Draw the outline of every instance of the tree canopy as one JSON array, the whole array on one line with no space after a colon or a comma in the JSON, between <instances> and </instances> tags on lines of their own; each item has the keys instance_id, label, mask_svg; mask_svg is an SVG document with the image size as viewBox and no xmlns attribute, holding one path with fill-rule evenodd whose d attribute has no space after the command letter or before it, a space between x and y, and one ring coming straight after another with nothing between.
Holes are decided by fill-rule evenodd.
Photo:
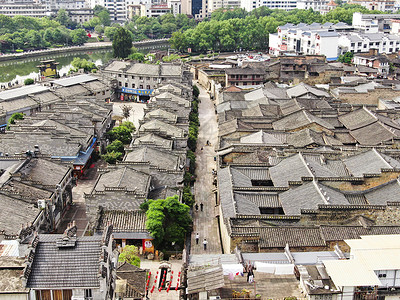
<instances>
[{"instance_id":1,"label":"tree canopy","mask_svg":"<svg viewBox=\"0 0 400 300\"><path fill-rule=\"evenodd\" d=\"M130 264L135 266L140 267L140 261L139 252L137 247L133 245L128 245L124 247L123 246L121 253L119 254L118 261L121 262L126 262Z\"/></svg>"},{"instance_id":2,"label":"tree canopy","mask_svg":"<svg viewBox=\"0 0 400 300\"><path fill-rule=\"evenodd\" d=\"M198 24L195 28L191 28L174 32L170 40L172 47L182 52L186 52L189 47L193 52L222 51L249 50L264 49L268 48L269 33L275 33L278 26L288 23L298 24L299 23L305 23L310 24L316 22L321 23L330 22L334 23L341 22L351 24L353 13L358 11L364 13L381 13L378 11L370 11L359 5L353 5L345 4L323 15L310 9L308 10L295 9L290 11L261 7L248 12L241 8L233 9L220 9L213 12L209 21L204 21Z\"/></svg>"},{"instance_id":3,"label":"tree canopy","mask_svg":"<svg viewBox=\"0 0 400 300\"><path fill-rule=\"evenodd\" d=\"M122 27L119 27L116 32L114 36L113 42L112 44L114 57L122 58L126 58L131 54L132 42L132 38L130 33Z\"/></svg>"},{"instance_id":4,"label":"tree canopy","mask_svg":"<svg viewBox=\"0 0 400 300\"><path fill-rule=\"evenodd\" d=\"M154 238L154 243L155 247L162 250L165 249L170 249L173 244L177 245L182 248L183 247L186 234L190 232L192 220L189 211L189 206L178 201L178 196L173 196L165 199L149 200L141 205L141 207L146 213L147 220L146 221L146 228Z\"/></svg>"}]
</instances>

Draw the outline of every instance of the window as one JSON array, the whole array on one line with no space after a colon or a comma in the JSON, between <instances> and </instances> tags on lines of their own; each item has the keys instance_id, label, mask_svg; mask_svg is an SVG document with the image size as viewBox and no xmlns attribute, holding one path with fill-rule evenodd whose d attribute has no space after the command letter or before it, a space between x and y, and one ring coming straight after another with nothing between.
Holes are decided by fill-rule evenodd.
<instances>
[{"instance_id":1,"label":"window","mask_svg":"<svg viewBox=\"0 0 400 300\"><path fill-rule=\"evenodd\" d=\"M143 77L139 77L139 80L143 80Z\"/></svg>"},{"instance_id":2,"label":"window","mask_svg":"<svg viewBox=\"0 0 400 300\"><path fill-rule=\"evenodd\" d=\"M132 76L131 75L132 79L136 78L133 76Z\"/></svg>"},{"instance_id":3,"label":"window","mask_svg":"<svg viewBox=\"0 0 400 300\"><path fill-rule=\"evenodd\" d=\"M150 80L150 77L146 77L146 80Z\"/></svg>"},{"instance_id":4,"label":"window","mask_svg":"<svg viewBox=\"0 0 400 300\"><path fill-rule=\"evenodd\" d=\"M119 81L119 86L122 86L122 82Z\"/></svg>"},{"instance_id":5,"label":"window","mask_svg":"<svg viewBox=\"0 0 400 300\"><path fill-rule=\"evenodd\" d=\"M143 85L140 85L139 88L142 89L143 89Z\"/></svg>"},{"instance_id":6,"label":"window","mask_svg":"<svg viewBox=\"0 0 400 300\"><path fill-rule=\"evenodd\" d=\"M149 84L148 86L147 84L146 89L150 89L151 88Z\"/></svg>"},{"instance_id":7,"label":"window","mask_svg":"<svg viewBox=\"0 0 400 300\"><path fill-rule=\"evenodd\" d=\"M118 77L121 77L123 75L119 74L118 73Z\"/></svg>"},{"instance_id":8,"label":"window","mask_svg":"<svg viewBox=\"0 0 400 300\"><path fill-rule=\"evenodd\" d=\"M94 299L91 297L93 297L92 294L92 290L90 289L86 289L84 290L85 300L87 299L88 300Z\"/></svg>"},{"instance_id":9,"label":"window","mask_svg":"<svg viewBox=\"0 0 400 300\"><path fill-rule=\"evenodd\" d=\"M125 87L128 87L128 83L125 83Z\"/></svg>"},{"instance_id":10,"label":"window","mask_svg":"<svg viewBox=\"0 0 400 300\"><path fill-rule=\"evenodd\" d=\"M135 88L135 84L133 82L132 84L132 88Z\"/></svg>"}]
</instances>

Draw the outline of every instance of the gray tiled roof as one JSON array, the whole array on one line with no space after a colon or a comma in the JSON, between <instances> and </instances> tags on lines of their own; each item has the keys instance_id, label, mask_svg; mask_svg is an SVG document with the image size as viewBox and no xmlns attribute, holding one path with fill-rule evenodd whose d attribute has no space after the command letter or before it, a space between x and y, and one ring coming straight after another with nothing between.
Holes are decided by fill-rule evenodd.
<instances>
[{"instance_id":1,"label":"gray tiled roof","mask_svg":"<svg viewBox=\"0 0 400 300\"><path fill-rule=\"evenodd\" d=\"M400 186L398 180L393 180L385 184L380 186L376 188L374 188L368 191L364 194L364 196L367 202L372 205L386 205L388 201L389 202L396 202L400 201Z\"/></svg>"},{"instance_id":2,"label":"gray tiled roof","mask_svg":"<svg viewBox=\"0 0 400 300\"><path fill-rule=\"evenodd\" d=\"M41 85L33 85L25 86L9 90L0 92L0 100L8 100L21 97L26 96L29 94L34 94L49 90L49 88Z\"/></svg>"},{"instance_id":3,"label":"gray tiled roof","mask_svg":"<svg viewBox=\"0 0 400 300\"><path fill-rule=\"evenodd\" d=\"M277 134L264 132L263 130L258 131L258 132L247 135L240 138L240 143L247 144L258 144L277 145L281 145L286 143L286 134L282 134L278 136Z\"/></svg>"},{"instance_id":4,"label":"gray tiled roof","mask_svg":"<svg viewBox=\"0 0 400 300\"><path fill-rule=\"evenodd\" d=\"M40 209L36 208L34 203L35 201L33 198L31 202L26 199L19 199L14 195L10 197L0 193L0 231L4 230L5 234L11 235L18 234L21 228L21 224L25 226L28 222L33 222L40 213Z\"/></svg>"},{"instance_id":5,"label":"gray tiled roof","mask_svg":"<svg viewBox=\"0 0 400 300\"><path fill-rule=\"evenodd\" d=\"M56 241L64 236L56 234L39 235L39 242L36 248L31 272L27 284L28 287L38 289L43 288L47 289L90 288L95 288L100 286L99 278L99 274L101 247L101 236L79 237L77 239L75 247L59 248L56 245Z\"/></svg>"},{"instance_id":6,"label":"gray tiled roof","mask_svg":"<svg viewBox=\"0 0 400 300\"><path fill-rule=\"evenodd\" d=\"M97 182L93 189L95 191L104 191L106 187L109 188L124 188L128 191L134 191L139 194L143 194L147 195L151 180L151 176L136 170L129 166L122 165L118 165L115 167L109 167L107 172L100 174Z\"/></svg>"},{"instance_id":7,"label":"gray tiled roof","mask_svg":"<svg viewBox=\"0 0 400 300\"><path fill-rule=\"evenodd\" d=\"M352 130L366 126L373 123L377 121L377 117L375 115L365 108L362 108L344 115L339 116L339 120L344 126L350 130Z\"/></svg>"},{"instance_id":8,"label":"gray tiled roof","mask_svg":"<svg viewBox=\"0 0 400 300\"><path fill-rule=\"evenodd\" d=\"M343 160L343 161L350 173L354 176L358 176L359 177L364 175L362 174L374 174L381 173L381 169L391 169L392 167L383 157L381 154L374 149L373 149L357 155L355 155L350 157ZM391 160L393 167L400 168L400 163L393 159Z\"/></svg>"},{"instance_id":9,"label":"gray tiled roof","mask_svg":"<svg viewBox=\"0 0 400 300\"><path fill-rule=\"evenodd\" d=\"M193 294L202 292L207 291L213 291L221 288L225 286L224 279L223 270L221 266L216 266L214 267L208 267L203 269L197 270L189 270L187 276L188 288L188 294Z\"/></svg>"},{"instance_id":10,"label":"gray tiled roof","mask_svg":"<svg viewBox=\"0 0 400 300\"><path fill-rule=\"evenodd\" d=\"M149 162L151 166L155 166L161 169L170 170L179 170L180 168L181 160L179 156L175 155L169 151L165 151L147 146L143 146L140 148L136 149L129 153L125 156L124 161L129 162Z\"/></svg>"},{"instance_id":11,"label":"gray tiled roof","mask_svg":"<svg viewBox=\"0 0 400 300\"><path fill-rule=\"evenodd\" d=\"M185 133L184 130L178 127L164 122L156 119L154 119L142 124L139 129L139 132L157 132L160 136L166 135L172 137L184 137Z\"/></svg>"},{"instance_id":12,"label":"gray tiled roof","mask_svg":"<svg viewBox=\"0 0 400 300\"><path fill-rule=\"evenodd\" d=\"M177 122L177 116L174 114L164 110L160 109L156 109L149 112L145 115L144 119L159 119L166 120L170 122L175 123Z\"/></svg>"},{"instance_id":13,"label":"gray tiled roof","mask_svg":"<svg viewBox=\"0 0 400 300\"><path fill-rule=\"evenodd\" d=\"M143 269L137 267L126 262L118 264L117 273L117 279L127 280L126 288L124 296L125 298L140 299L145 297L146 289L147 271Z\"/></svg>"},{"instance_id":14,"label":"gray tiled roof","mask_svg":"<svg viewBox=\"0 0 400 300\"><path fill-rule=\"evenodd\" d=\"M348 239L359 239L363 235L379 235L396 234L400 234L400 226L372 226L368 228L361 226L321 226L321 231L323 238L327 241L338 241Z\"/></svg>"},{"instance_id":15,"label":"gray tiled roof","mask_svg":"<svg viewBox=\"0 0 400 300\"><path fill-rule=\"evenodd\" d=\"M138 210L104 210L101 215L101 219L99 228L104 228L104 225L109 223L113 224L113 233L124 232L143 232L149 234L149 233L146 229L146 215L144 211Z\"/></svg>"},{"instance_id":16,"label":"gray tiled roof","mask_svg":"<svg viewBox=\"0 0 400 300\"><path fill-rule=\"evenodd\" d=\"M222 210L224 219L225 218L232 218L236 216L236 211L235 206L233 201L233 197L232 182L231 175L229 167L221 169L220 169L218 173L218 180L220 200Z\"/></svg>"},{"instance_id":17,"label":"gray tiled roof","mask_svg":"<svg viewBox=\"0 0 400 300\"><path fill-rule=\"evenodd\" d=\"M296 97L300 97L304 95L309 93L314 95L318 97L330 97L330 93L320 90L309 85L304 83L301 83L297 85L286 90L289 97L293 98Z\"/></svg>"},{"instance_id":18,"label":"gray tiled roof","mask_svg":"<svg viewBox=\"0 0 400 300\"><path fill-rule=\"evenodd\" d=\"M335 129L332 125L320 118L313 115L309 112L305 110L299 111L286 116L274 122L273 121L273 126L274 130L284 130L288 131L303 127L311 124L315 123L325 128L330 129Z\"/></svg>"},{"instance_id":19,"label":"gray tiled roof","mask_svg":"<svg viewBox=\"0 0 400 300\"><path fill-rule=\"evenodd\" d=\"M310 129L307 128L290 134L287 139L289 144L300 148L308 146L314 144L321 145L319 146L325 145L325 140L324 142L323 134L321 133L316 132Z\"/></svg>"},{"instance_id":20,"label":"gray tiled roof","mask_svg":"<svg viewBox=\"0 0 400 300\"><path fill-rule=\"evenodd\" d=\"M259 208L276 208L281 207L281 204L277 193L263 192L254 192L248 191L250 192L235 191L234 194L234 198L237 203L241 201L243 199L245 199L257 207L256 215L260 214ZM238 210L238 214L244 214L239 208Z\"/></svg>"},{"instance_id":21,"label":"gray tiled roof","mask_svg":"<svg viewBox=\"0 0 400 300\"><path fill-rule=\"evenodd\" d=\"M32 159L19 170L17 174L21 174L21 179L30 181L39 182L44 185L54 186L60 183L69 171L71 167L64 165L49 160L40 158L36 159ZM48 175L51 174L51 176Z\"/></svg>"},{"instance_id":22,"label":"gray tiled roof","mask_svg":"<svg viewBox=\"0 0 400 300\"><path fill-rule=\"evenodd\" d=\"M122 69L126 68L130 63L128 62L116 60L113 60L112 62L107 65L104 69L106 71L111 71L115 72L122 71Z\"/></svg>"},{"instance_id":23,"label":"gray tiled roof","mask_svg":"<svg viewBox=\"0 0 400 300\"><path fill-rule=\"evenodd\" d=\"M301 181L301 177L338 177L338 174L333 173L332 171L320 163L314 160L308 159L300 153L287 158L283 160L275 166L271 167L269 170L271 178L275 186L283 187L288 186L288 181Z\"/></svg>"},{"instance_id":24,"label":"gray tiled roof","mask_svg":"<svg viewBox=\"0 0 400 300\"><path fill-rule=\"evenodd\" d=\"M301 215L301 209L318 209L318 204L327 205L345 205L349 203L343 194L328 187L317 183L314 181L302 185L296 188L293 188L280 194L279 197L283 209L286 215Z\"/></svg>"},{"instance_id":25,"label":"gray tiled roof","mask_svg":"<svg viewBox=\"0 0 400 300\"><path fill-rule=\"evenodd\" d=\"M278 247L283 249L287 243L290 247L319 246L325 246L326 244L321 236L319 228L312 228L306 227L302 228L296 227L267 227L263 228L259 228L260 234L260 248L273 248Z\"/></svg>"},{"instance_id":26,"label":"gray tiled roof","mask_svg":"<svg viewBox=\"0 0 400 300\"><path fill-rule=\"evenodd\" d=\"M153 145L171 150L172 148L173 141L168 139L163 138L157 135L157 134L150 133L145 135L135 138L132 142L133 145L138 146L148 144Z\"/></svg>"}]
</instances>

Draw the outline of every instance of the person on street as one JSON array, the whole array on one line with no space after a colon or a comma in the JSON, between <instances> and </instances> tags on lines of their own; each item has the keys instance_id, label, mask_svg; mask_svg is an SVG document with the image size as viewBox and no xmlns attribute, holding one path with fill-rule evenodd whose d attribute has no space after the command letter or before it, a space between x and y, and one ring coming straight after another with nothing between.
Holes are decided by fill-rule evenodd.
<instances>
[{"instance_id":1,"label":"person on street","mask_svg":"<svg viewBox=\"0 0 400 300\"><path fill-rule=\"evenodd\" d=\"M196 212L197 212L199 207L197 203L196 202L195 207Z\"/></svg>"},{"instance_id":2,"label":"person on street","mask_svg":"<svg viewBox=\"0 0 400 300\"><path fill-rule=\"evenodd\" d=\"M200 203L200 210L203 211L203 203Z\"/></svg>"},{"instance_id":3,"label":"person on street","mask_svg":"<svg viewBox=\"0 0 400 300\"><path fill-rule=\"evenodd\" d=\"M199 233L196 233L195 240L196 238L196 245L198 245L199 241Z\"/></svg>"},{"instance_id":4,"label":"person on street","mask_svg":"<svg viewBox=\"0 0 400 300\"><path fill-rule=\"evenodd\" d=\"M203 241L204 250L208 249L207 248L207 245L208 243L205 237Z\"/></svg>"}]
</instances>

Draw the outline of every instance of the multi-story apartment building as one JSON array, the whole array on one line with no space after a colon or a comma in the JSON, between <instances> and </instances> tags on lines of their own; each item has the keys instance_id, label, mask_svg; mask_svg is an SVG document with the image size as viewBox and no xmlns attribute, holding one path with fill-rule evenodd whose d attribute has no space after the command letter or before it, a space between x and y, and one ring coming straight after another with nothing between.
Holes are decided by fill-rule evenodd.
<instances>
[{"instance_id":1,"label":"multi-story apartment building","mask_svg":"<svg viewBox=\"0 0 400 300\"><path fill-rule=\"evenodd\" d=\"M373 11L374 10L387 12L392 13L395 11L395 0L352 0L347 3L352 4L357 4L362 6L368 9Z\"/></svg>"},{"instance_id":2,"label":"multi-story apartment building","mask_svg":"<svg viewBox=\"0 0 400 300\"><path fill-rule=\"evenodd\" d=\"M74 21L77 23L81 24L85 22L89 21L94 17L94 13L93 9L87 8L83 8L79 9L70 9L69 8L68 13L72 21Z\"/></svg>"},{"instance_id":3,"label":"multi-story apartment building","mask_svg":"<svg viewBox=\"0 0 400 300\"><path fill-rule=\"evenodd\" d=\"M384 53L388 54L398 52L400 49L400 36L391 34L377 33L350 33L346 34L342 34L339 38L338 42L339 50L339 54L344 53L349 51L355 53L368 52L372 49L377 49L378 53Z\"/></svg>"},{"instance_id":4,"label":"multi-story apartment building","mask_svg":"<svg viewBox=\"0 0 400 300\"><path fill-rule=\"evenodd\" d=\"M363 14L359 12L355 12L353 15L352 24L354 28L360 30L364 32L373 33L382 32L387 33L391 33L393 25L395 22L400 20L400 15L386 14Z\"/></svg>"},{"instance_id":5,"label":"multi-story apartment building","mask_svg":"<svg viewBox=\"0 0 400 300\"><path fill-rule=\"evenodd\" d=\"M36 17L42 17L50 15L50 11L48 6L43 3L31 1L0 1L0 14L11 16L21 15L25 16Z\"/></svg>"},{"instance_id":6,"label":"multi-story apartment building","mask_svg":"<svg viewBox=\"0 0 400 300\"><path fill-rule=\"evenodd\" d=\"M343 23L331 24L333 23L327 23L323 24L315 23L308 25L301 23L297 25L289 24L278 27L278 32L275 34L270 34L269 38L270 54L278 55L282 52L291 52L314 55L325 55L328 60L335 60L338 55L338 46L339 32L342 31L351 30L352 27Z\"/></svg>"},{"instance_id":7,"label":"multi-story apartment building","mask_svg":"<svg viewBox=\"0 0 400 300\"><path fill-rule=\"evenodd\" d=\"M156 64L151 64L137 63L118 61L112 61L102 69L102 72L105 76L116 80L117 92L120 95L121 99L131 97L131 95L135 95L139 97L147 97L151 95L154 89L169 82L189 83L191 86L191 74L184 65L168 63Z\"/></svg>"},{"instance_id":8,"label":"multi-story apartment building","mask_svg":"<svg viewBox=\"0 0 400 300\"><path fill-rule=\"evenodd\" d=\"M273 9L280 9L288 11L292 10L297 8L297 1L295 0L242 0L240 4L240 6L246 10L246 11L250 11L256 8L258 8L264 6Z\"/></svg>"}]
</instances>

